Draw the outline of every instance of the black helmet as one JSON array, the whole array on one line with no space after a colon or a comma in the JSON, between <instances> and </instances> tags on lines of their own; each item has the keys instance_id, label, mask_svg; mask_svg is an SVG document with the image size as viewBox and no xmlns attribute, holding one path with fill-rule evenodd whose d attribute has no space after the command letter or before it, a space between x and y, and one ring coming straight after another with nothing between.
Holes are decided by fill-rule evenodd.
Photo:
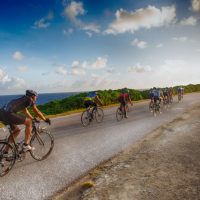
<instances>
[{"instance_id":1,"label":"black helmet","mask_svg":"<svg viewBox=\"0 0 200 200\"><path fill-rule=\"evenodd\" d=\"M26 96L38 96L37 92L36 92L32 90L26 90Z\"/></svg>"},{"instance_id":2,"label":"black helmet","mask_svg":"<svg viewBox=\"0 0 200 200\"><path fill-rule=\"evenodd\" d=\"M97 91L93 91L93 94L96 95L99 93Z\"/></svg>"}]
</instances>

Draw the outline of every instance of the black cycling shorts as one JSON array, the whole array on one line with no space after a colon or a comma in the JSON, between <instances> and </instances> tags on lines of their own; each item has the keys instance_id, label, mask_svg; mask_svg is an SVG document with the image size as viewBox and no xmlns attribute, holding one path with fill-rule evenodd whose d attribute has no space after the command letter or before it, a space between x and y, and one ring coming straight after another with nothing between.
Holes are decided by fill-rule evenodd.
<instances>
[{"instance_id":1,"label":"black cycling shorts","mask_svg":"<svg viewBox=\"0 0 200 200\"><path fill-rule=\"evenodd\" d=\"M98 105L96 103L90 100L88 100L84 102L85 107L88 108L89 106L93 106L96 107Z\"/></svg>"},{"instance_id":2,"label":"black cycling shorts","mask_svg":"<svg viewBox=\"0 0 200 200\"><path fill-rule=\"evenodd\" d=\"M163 95L165 96L169 96L167 95L169 94L164 92Z\"/></svg>"},{"instance_id":3,"label":"black cycling shorts","mask_svg":"<svg viewBox=\"0 0 200 200\"><path fill-rule=\"evenodd\" d=\"M25 120L26 120L26 116L19 114L11 112L4 112L4 119L3 123L7 125L11 125L10 126L12 130L15 129L16 125L24 124Z\"/></svg>"},{"instance_id":4,"label":"black cycling shorts","mask_svg":"<svg viewBox=\"0 0 200 200\"><path fill-rule=\"evenodd\" d=\"M126 104L126 103L124 99L124 97L119 97L118 100L124 107Z\"/></svg>"},{"instance_id":5,"label":"black cycling shorts","mask_svg":"<svg viewBox=\"0 0 200 200\"><path fill-rule=\"evenodd\" d=\"M150 95L150 99L152 99L154 95L153 94L153 93L148 94Z\"/></svg>"}]
</instances>

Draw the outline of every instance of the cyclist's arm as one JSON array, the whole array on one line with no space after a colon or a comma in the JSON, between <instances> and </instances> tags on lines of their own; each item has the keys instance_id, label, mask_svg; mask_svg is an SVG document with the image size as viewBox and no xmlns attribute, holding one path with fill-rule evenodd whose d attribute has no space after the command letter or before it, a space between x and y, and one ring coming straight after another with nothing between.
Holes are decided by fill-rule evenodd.
<instances>
[{"instance_id":1,"label":"cyclist's arm","mask_svg":"<svg viewBox=\"0 0 200 200\"><path fill-rule=\"evenodd\" d=\"M130 95L128 98L130 104L133 105L132 101L131 100Z\"/></svg>"},{"instance_id":2,"label":"cyclist's arm","mask_svg":"<svg viewBox=\"0 0 200 200\"><path fill-rule=\"evenodd\" d=\"M45 121L46 119L43 115L38 109L35 104L31 107L35 114L43 120Z\"/></svg>"},{"instance_id":3,"label":"cyclist's arm","mask_svg":"<svg viewBox=\"0 0 200 200\"><path fill-rule=\"evenodd\" d=\"M34 119L26 107L24 110L23 110L26 115L26 116L32 120Z\"/></svg>"},{"instance_id":4,"label":"cyclist's arm","mask_svg":"<svg viewBox=\"0 0 200 200\"><path fill-rule=\"evenodd\" d=\"M95 96L98 102L102 105L103 105L102 101L100 99L96 94Z\"/></svg>"}]
</instances>

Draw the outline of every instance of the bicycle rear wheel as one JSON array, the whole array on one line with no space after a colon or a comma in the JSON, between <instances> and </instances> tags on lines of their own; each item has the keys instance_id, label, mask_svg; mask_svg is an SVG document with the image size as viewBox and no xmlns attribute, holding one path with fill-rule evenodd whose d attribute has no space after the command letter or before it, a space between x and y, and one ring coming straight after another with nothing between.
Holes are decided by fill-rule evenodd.
<instances>
[{"instance_id":1,"label":"bicycle rear wheel","mask_svg":"<svg viewBox=\"0 0 200 200\"><path fill-rule=\"evenodd\" d=\"M102 109L98 108L95 113L95 118L98 123L101 123L102 122L104 117L104 113Z\"/></svg>"},{"instance_id":2,"label":"bicycle rear wheel","mask_svg":"<svg viewBox=\"0 0 200 200\"><path fill-rule=\"evenodd\" d=\"M118 106L116 113L116 115L117 121L121 121L123 117L123 114L120 108Z\"/></svg>"},{"instance_id":3,"label":"bicycle rear wheel","mask_svg":"<svg viewBox=\"0 0 200 200\"><path fill-rule=\"evenodd\" d=\"M81 122L83 126L88 126L90 122L90 117L88 115L88 111L84 111L81 116Z\"/></svg>"},{"instance_id":4,"label":"bicycle rear wheel","mask_svg":"<svg viewBox=\"0 0 200 200\"><path fill-rule=\"evenodd\" d=\"M15 163L16 157L16 151L13 146L6 142L0 141L0 177L1 177L5 175L11 170ZM5 156L5 150L8 145L9 149L8 154L9 155Z\"/></svg>"},{"instance_id":5,"label":"bicycle rear wheel","mask_svg":"<svg viewBox=\"0 0 200 200\"><path fill-rule=\"evenodd\" d=\"M50 132L47 130L43 129L41 130L36 132L32 137L30 141L30 145L34 147L35 149L32 151L30 151L31 156L36 160L40 161L46 159L50 154L54 146L54 139Z\"/></svg>"}]
</instances>

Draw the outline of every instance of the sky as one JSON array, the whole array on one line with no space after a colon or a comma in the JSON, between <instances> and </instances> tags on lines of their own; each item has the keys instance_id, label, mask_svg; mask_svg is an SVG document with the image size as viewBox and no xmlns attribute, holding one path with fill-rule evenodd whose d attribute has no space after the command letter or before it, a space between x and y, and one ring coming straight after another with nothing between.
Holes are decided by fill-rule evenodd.
<instances>
[{"instance_id":1,"label":"sky","mask_svg":"<svg viewBox=\"0 0 200 200\"><path fill-rule=\"evenodd\" d=\"M200 0L79 0L0 0L0 95L21 94L27 89L33 89L40 93L67 92L73 92L123 88L144 89L152 87L169 87L177 85L195 84L200 83Z\"/></svg>"}]
</instances>

